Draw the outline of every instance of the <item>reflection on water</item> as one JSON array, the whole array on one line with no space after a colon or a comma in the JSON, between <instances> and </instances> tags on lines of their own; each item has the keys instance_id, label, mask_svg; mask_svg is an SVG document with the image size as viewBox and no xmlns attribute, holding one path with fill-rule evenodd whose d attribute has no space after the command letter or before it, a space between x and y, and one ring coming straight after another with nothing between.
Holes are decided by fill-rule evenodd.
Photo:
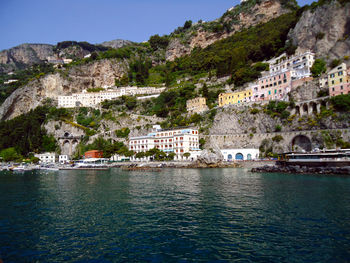
<instances>
[{"instance_id":1,"label":"reflection on water","mask_svg":"<svg viewBox=\"0 0 350 263\"><path fill-rule=\"evenodd\" d=\"M271 174L253 174L241 169L166 169L159 173L122 171L116 169L109 171L63 171L46 173L36 172L15 175L8 173L0 173L0 258L7 262L87 261L92 260L111 262L136 261L169 262L174 261L217 261L230 262L239 260L247 262L346 262L350 255L350 178Z\"/></svg>"}]
</instances>

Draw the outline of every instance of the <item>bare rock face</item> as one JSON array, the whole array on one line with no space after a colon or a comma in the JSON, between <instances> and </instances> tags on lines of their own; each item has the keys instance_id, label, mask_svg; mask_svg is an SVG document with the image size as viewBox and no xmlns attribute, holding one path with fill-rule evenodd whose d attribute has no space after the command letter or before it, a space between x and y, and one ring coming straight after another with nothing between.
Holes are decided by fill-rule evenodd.
<instances>
[{"instance_id":1,"label":"bare rock face","mask_svg":"<svg viewBox=\"0 0 350 263\"><path fill-rule=\"evenodd\" d=\"M68 95L72 93L80 92L84 89L115 85L114 84L115 78L119 78L127 72L127 63L114 60L101 60L93 63L76 67L70 70L67 75L58 73L54 74L50 74L32 82L23 87L18 89L11 94L0 107L0 119L4 120L13 118L35 108L44 102L48 98L56 100L61 95Z\"/></svg>"},{"instance_id":2,"label":"bare rock face","mask_svg":"<svg viewBox=\"0 0 350 263\"><path fill-rule=\"evenodd\" d=\"M216 164L221 163L224 159L224 157L219 149L216 149L212 151L208 150L203 150L200 156L198 156L198 162L201 163L208 165Z\"/></svg>"},{"instance_id":3,"label":"bare rock face","mask_svg":"<svg viewBox=\"0 0 350 263\"><path fill-rule=\"evenodd\" d=\"M206 23L200 25L196 32L188 32L184 38L189 40L183 41L177 38L171 40L166 51L166 60L172 61L179 57L183 56L190 53L196 47L204 48L212 44L216 41L226 38L245 28L269 21L271 19L286 13L290 10L282 5L279 0L263 0L247 11L238 12L239 5L227 11L232 14L239 13L232 18L229 14L220 19L220 23L226 23L234 19L235 21L229 31L215 32L211 32L204 29Z\"/></svg>"},{"instance_id":4,"label":"bare rock face","mask_svg":"<svg viewBox=\"0 0 350 263\"><path fill-rule=\"evenodd\" d=\"M305 11L293 30L290 31L289 35L289 39L291 39L294 45L298 46L297 52L303 52L309 50L315 51L317 57L322 57L329 61L336 59L342 58L347 55L349 55L350 45L350 3L343 6L335 0L331 0L328 4L325 4L313 10L309 10Z\"/></svg>"},{"instance_id":5,"label":"bare rock face","mask_svg":"<svg viewBox=\"0 0 350 263\"><path fill-rule=\"evenodd\" d=\"M30 65L44 61L48 56L52 56L54 54L52 45L44 44L23 44L7 50L0 51L0 64L5 64L0 66L0 72L7 72Z\"/></svg>"},{"instance_id":6,"label":"bare rock face","mask_svg":"<svg viewBox=\"0 0 350 263\"><path fill-rule=\"evenodd\" d=\"M320 87L318 79L317 79L310 82L304 83L303 85L291 90L291 92L290 93L294 100L295 101L304 101L308 100L315 99L318 97L318 92L322 90L322 88Z\"/></svg>"},{"instance_id":7,"label":"bare rock face","mask_svg":"<svg viewBox=\"0 0 350 263\"><path fill-rule=\"evenodd\" d=\"M114 49L120 48L124 46L132 44L132 42L127 40L117 39L116 40L106 41L100 44L103 46L107 47L116 48Z\"/></svg>"}]
</instances>

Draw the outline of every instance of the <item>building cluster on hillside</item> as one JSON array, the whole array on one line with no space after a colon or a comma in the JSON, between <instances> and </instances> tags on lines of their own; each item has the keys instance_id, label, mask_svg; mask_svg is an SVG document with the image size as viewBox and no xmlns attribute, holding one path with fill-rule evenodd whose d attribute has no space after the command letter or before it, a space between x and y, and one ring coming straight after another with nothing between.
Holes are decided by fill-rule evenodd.
<instances>
[{"instance_id":1,"label":"building cluster on hillside","mask_svg":"<svg viewBox=\"0 0 350 263\"><path fill-rule=\"evenodd\" d=\"M301 85L305 82L312 80L311 73L311 68L314 62L315 54L309 51L308 52L289 57L284 54L276 58L266 61L269 65L269 72L265 72L262 77L255 82L250 84L246 90L229 93L221 93L218 98L220 107L227 105L249 102L276 100L287 100L287 94L293 89Z\"/></svg>"},{"instance_id":2,"label":"building cluster on hillside","mask_svg":"<svg viewBox=\"0 0 350 263\"><path fill-rule=\"evenodd\" d=\"M57 57L59 56L48 56L46 60L47 60L48 63L57 65L68 64L72 62L73 61L72 59Z\"/></svg>"},{"instance_id":3,"label":"building cluster on hillside","mask_svg":"<svg viewBox=\"0 0 350 263\"><path fill-rule=\"evenodd\" d=\"M137 95L146 94L150 95L151 94L160 94L166 88L144 87L141 88L137 87L123 87L121 88L114 88L106 89L102 91L98 92L88 92L85 90L80 93L75 93L71 95L65 96L58 96L58 106L63 108L86 107L94 107L106 100L112 100L125 95L133 96Z\"/></svg>"},{"instance_id":4,"label":"building cluster on hillside","mask_svg":"<svg viewBox=\"0 0 350 263\"><path fill-rule=\"evenodd\" d=\"M187 101L186 104L187 113L188 112L191 114L196 113L200 113L208 110L208 106L206 104L206 98L204 97L198 97Z\"/></svg>"}]
</instances>

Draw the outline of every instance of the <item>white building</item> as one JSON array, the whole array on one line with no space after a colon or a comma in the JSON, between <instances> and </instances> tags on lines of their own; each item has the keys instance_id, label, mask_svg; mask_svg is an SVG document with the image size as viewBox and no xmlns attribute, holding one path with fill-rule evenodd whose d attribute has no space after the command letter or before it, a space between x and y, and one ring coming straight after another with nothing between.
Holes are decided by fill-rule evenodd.
<instances>
[{"instance_id":1,"label":"white building","mask_svg":"<svg viewBox=\"0 0 350 263\"><path fill-rule=\"evenodd\" d=\"M59 162L60 164L64 164L69 163L70 159L69 161L69 156L67 155L59 155Z\"/></svg>"},{"instance_id":2,"label":"white building","mask_svg":"<svg viewBox=\"0 0 350 263\"><path fill-rule=\"evenodd\" d=\"M106 100L112 100L125 95L133 96L137 95L146 94L160 94L166 88L144 87L146 88L130 87L107 89L105 91L97 92L88 92L85 90L81 93L75 93L71 95L67 96L58 96L58 107L68 108L81 107L94 107L98 105L102 102Z\"/></svg>"},{"instance_id":3,"label":"white building","mask_svg":"<svg viewBox=\"0 0 350 263\"><path fill-rule=\"evenodd\" d=\"M198 153L201 151L199 147L199 134L197 129L191 128L165 129L167 130L162 130L158 124L152 127L154 131L145 136L138 137L134 137L130 138L129 143L129 149L136 153L141 152L145 152L151 149L156 148L167 153L175 152L175 160L186 160L185 153L191 153L187 160L193 160L197 159ZM135 161L135 156L130 159Z\"/></svg>"},{"instance_id":4,"label":"white building","mask_svg":"<svg viewBox=\"0 0 350 263\"><path fill-rule=\"evenodd\" d=\"M276 72L280 72L291 71L292 80L297 79L303 78L311 76L311 68L314 62L315 58L315 54L308 50L307 52L289 57L285 54L283 54L277 58L272 59L268 61L270 69L270 74L275 74Z\"/></svg>"},{"instance_id":5,"label":"white building","mask_svg":"<svg viewBox=\"0 0 350 263\"><path fill-rule=\"evenodd\" d=\"M49 153L47 153L35 154L34 156L40 159L40 163L45 163L43 164L51 163L55 163L56 159L56 154L53 152Z\"/></svg>"},{"instance_id":6,"label":"white building","mask_svg":"<svg viewBox=\"0 0 350 263\"><path fill-rule=\"evenodd\" d=\"M259 158L259 149L255 149L251 148L252 149L222 149L221 151L224 157L225 162L226 161L243 160L254 160Z\"/></svg>"}]
</instances>

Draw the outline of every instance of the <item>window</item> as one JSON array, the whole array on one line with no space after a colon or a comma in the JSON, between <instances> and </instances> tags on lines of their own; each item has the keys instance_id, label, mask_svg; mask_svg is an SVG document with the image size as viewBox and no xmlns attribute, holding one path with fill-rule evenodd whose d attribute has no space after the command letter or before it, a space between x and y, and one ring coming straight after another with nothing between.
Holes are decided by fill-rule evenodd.
<instances>
[{"instance_id":1,"label":"window","mask_svg":"<svg viewBox=\"0 0 350 263\"><path fill-rule=\"evenodd\" d=\"M343 79L341 77L340 80L341 84L343 81Z\"/></svg>"},{"instance_id":2,"label":"window","mask_svg":"<svg viewBox=\"0 0 350 263\"><path fill-rule=\"evenodd\" d=\"M338 71L338 76L344 75L343 74L343 72L341 70L339 73Z\"/></svg>"},{"instance_id":3,"label":"window","mask_svg":"<svg viewBox=\"0 0 350 263\"><path fill-rule=\"evenodd\" d=\"M343 86L341 86L340 89L343 90Z\"/></svg>"},{"instance_id":4,"label":"window","mask_svg":"<svg viewBox=\"0 0 350 263\"><path fill-rule=\"evenodd\" d=\"M335 88L332 88L332 91L335 91Z\"/></svg>"}]
</instances>

